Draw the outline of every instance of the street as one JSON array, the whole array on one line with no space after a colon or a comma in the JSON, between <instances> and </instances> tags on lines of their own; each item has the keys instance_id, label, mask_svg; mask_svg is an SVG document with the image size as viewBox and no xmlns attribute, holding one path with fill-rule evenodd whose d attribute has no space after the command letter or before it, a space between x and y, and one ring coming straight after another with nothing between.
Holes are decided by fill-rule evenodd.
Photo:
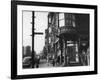
<instances>
[{"instance_id":1,"label":"street","mask_svg":"<svg viewBox=\"0 0 100 80\"><path fill-rule=\"evenodd\" d=\"M50 63L47 63L46 59L41 59L40 61L39 68L44 68L48 67L52 67L54 66Z\"/></svg>"},{"instance_id":2,"label":"street","mask_svg":"<svg viewBox=\"0 0 100 80\"><path fill-rule=\"evenodd\" d=\"M70 63L66 66L58 64L57 63L54 67L53 64L51 62L47 62L46 59L41 59L39 64L39 68L48 68L57 67L61 67L74 66L82 66L82 64L80 63L73 63L75 62L71 63Z\"/></svg>"}]
</instances>

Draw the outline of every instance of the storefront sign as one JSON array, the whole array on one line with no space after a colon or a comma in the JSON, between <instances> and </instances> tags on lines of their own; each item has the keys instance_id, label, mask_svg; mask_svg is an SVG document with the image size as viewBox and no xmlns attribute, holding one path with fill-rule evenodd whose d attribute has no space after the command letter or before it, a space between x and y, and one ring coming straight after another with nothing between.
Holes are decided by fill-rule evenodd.
<instances>
[{"instance_id":1,"label":"storefront sign","mask_svg":"<svg viewBox=\"0 0 100 80\"><path fill-rule=\"evenodd\" d=\"M68 28L64 26L65 27L61 27L60 30L60 35L62 33L66 33L66 32L70 33L71 32L75 32L75 29L71 28L73 27L69 28Z\"/></svg>"}]
</instances>

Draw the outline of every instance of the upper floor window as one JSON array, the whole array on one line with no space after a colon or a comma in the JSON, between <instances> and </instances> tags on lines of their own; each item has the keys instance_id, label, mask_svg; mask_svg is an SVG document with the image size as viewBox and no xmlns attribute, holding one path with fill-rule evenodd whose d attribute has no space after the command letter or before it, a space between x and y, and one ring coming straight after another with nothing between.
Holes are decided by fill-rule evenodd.
<instances>
[{"instance_id":1,"label":"upper floor window","mask_svg":"<svg viewBox=\"0 0 100 80\"><path fill-rule=\"evenodd\" d=\"M49 23L51 23L51 17L49 17Z\"/></svg>"},{"instance_id":2,"label":"upper floor window","mask_svg":"<svg viewBox=\"0 0 100 80\"><path fill-rule=\"evenodd\" d=\"M50 34L52 30L50 26L49 28L49 32Z\"/></svg>"},{"instance_id":3,"label":"upper floor window","mask_svg":"<svg viewBox=\"0 0 100 80\"><path fill-rule=\"evenodd\" d=\"M65 25L68 26L75 27L75 15L70 13L65 13Z\"/></svg>"},{"instance_id":4,"label":"upper floor window","mask_svg":"<svg viewBox=\"0 0 100 80\"><path fill-rule=\"evenodd\" d=\"M65 20L64 13L59 13L59 27L63 27L65 24Z\"/></svg>"}]
</instances>

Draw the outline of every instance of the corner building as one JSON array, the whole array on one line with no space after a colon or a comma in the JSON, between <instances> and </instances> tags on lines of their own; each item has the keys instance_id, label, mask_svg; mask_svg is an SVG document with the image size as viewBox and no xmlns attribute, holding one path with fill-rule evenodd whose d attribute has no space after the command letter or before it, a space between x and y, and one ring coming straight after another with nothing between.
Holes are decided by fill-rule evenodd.
<instances>
[{"instance_id":1,"label":"corner building","mask_svg":"<svg viewBox=\"0 0 100 80\"><path fill-rule=\"evenodd\" d=\"M48 54L52 56L55 56L55 58L57 62L58 63L63 66L70 66L72 64L78 64L80 62L79 57L81 50L80 52L81 48L80 50L80 45L85 42L87 45L89 41L89 15L87 14L81 14L67 13L51 12L48 14L48 30L49 34L48 38L48 42L50 49L49 53Z\"/></svg>"}]
</instances>

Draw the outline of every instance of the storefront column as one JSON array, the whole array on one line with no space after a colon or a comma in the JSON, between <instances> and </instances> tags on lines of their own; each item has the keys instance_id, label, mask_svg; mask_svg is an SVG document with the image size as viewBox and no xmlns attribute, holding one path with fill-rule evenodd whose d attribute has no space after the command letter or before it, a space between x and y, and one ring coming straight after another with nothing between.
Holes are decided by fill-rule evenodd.
<instances>
[{"instance_id":1,"label":"storefront column","mask_svg":"<svg viewBox=\"0 0 100 80\"><path fill-rule=\"evenodd\" d=\"M55 59L57 59L57 53L56 44L55 42L55 46L54 49L55 47L54 53L55 51Z\"/></svg>"},{"instance_id":2,"label":"storefront column","mask_svg":"<svg viewBox=\"0 0 100 80\"><path fill-rule=\"evenodd\" d=\"M66 42L66 40L63 40L63 44L64 48L63 47L64 51L64 66L68 65L67 64L67 59L66 55L67 51Z\"/></svg>"},{"instance_id":3,"label":"storefront column","mask_svg":"<svg viewBox=\"0 0 100 80\"><path fill-rule=\"evenodd\" d=\"M77 41L75 45L76 51L76 62L79 62L79 54L77 53L79 53L78 49L78 45Z\"/></svg>"},{"instance_id":4,"label":"storefront column","mask_svg":"<svg viewBox=\"0 0 100 80\"><path fill-rule=\"evenodd\" d=\"M69 57L67 51L67 41L65 41L65 50L66 62L66 66L68 66L69 61Z\"/></svg>"},{"instance_id":5,"label":"storefront column","mask_svg":"<svg viewBox=\"0 0 100 80\"><path fill-rule=\"evenodd\" d=\"M63 62L63 41L64 40L60 39L59 44L61 53L60 58L60 64L64 63Z\"/></svg>"}]
</instances>

